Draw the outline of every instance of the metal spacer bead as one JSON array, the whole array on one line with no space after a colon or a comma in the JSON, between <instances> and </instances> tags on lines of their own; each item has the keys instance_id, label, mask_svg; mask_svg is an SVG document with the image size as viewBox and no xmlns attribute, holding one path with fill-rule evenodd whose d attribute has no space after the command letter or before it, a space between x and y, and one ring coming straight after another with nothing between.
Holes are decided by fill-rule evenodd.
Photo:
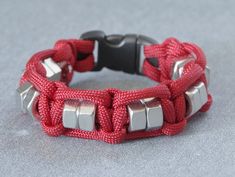
<instances>
[{"instance_id":1,"label":"metal spacer bead","mask_svg":"<svg viewBox=\"0 0 235 177\"><path fill-rule=\"evenodd\" d=\"M16 90L18 95L17 96L17 100L20 104L21 106L21 110L25 113L29 112L28 113L32 116L33 116L33 107L34 101L39 94L39 93L33 86L30 82L26 81L25 83Z\"/></svg>"},{"instance_id":2,"label":"metal spacer bead","mask_svg":"<svg viewBox=\"0 0 235 177\"><path fill-rule=\"evenodd\" d=\"M37 96L39 96L39 93L33 86L28 92L24 100L23 101L23 105L29 114L33 117L34 117L34 111L33 107L34 109L33 105L34 107L34 102Z\"/></svg>"},{"instance_id":3,"label":"metal spacer bead","mask_svg":"<svg viewBox=\"0 0 235 177\"><path fill-rule=\"evenodd\" d=\"M34 101L35 99L39 94L39 93L33 86L30 82L27 81L19 87L16 91L18 95L17 99L21 106L21 108L24 113L28 113L33 116L33 109L32 111ZM54 62L51 58L44 60L42 63L46 71L46 75L49 80L60 80L61 78L61 71L62 71L58 64Z\"/></svg>"},{"instance_id":4,"label":"metal spacer bead","mask_svg":"<svg viewBox=\"0 0 235 177\"><path fill-rule=\"evenodd\" d=\"M153 100L145 101L143 99L143 103L145 106L146 113L147 125L146 130L158 129L162 127L163 123L163 114L162 107L160 103L157 99L151 99Z\"/></svg>"},{"instance_id":5,"label":"metal spacer bead","mask_svg":"<svg viewBox=\"0 0 235 177\"><path fill-rule=\"evenodd\" d=\"M142 101L136 101L131 103L127 106L129 114L129 121L130 119L128 131L131 132L135 131L144 130L146 129L146 117L145 106L140 102Z\"/></svg>"},{"instance_id":6,"label":"metal spacer bead","mask_svg":"<svg viewBox=\"0 0 235 177\"><path fill-rule=\"evenodd\" d=\"M17 93L17 98L16 96L17 100L17 103L20 103L21 107L21 110L25 113L27 113L27 109L25 107L23 103L25 98L26 98L26 96L28 92L32 87L33 89L33 86L30 82L26 81L22 86L18 87L16 91Z\"/></svg>"},{"instance_id":7,"label":"metal spacer bead","mask_svg":"<svg viewBox=\"0 0 235 177\"><path fill-rule=\"evenodd\" d=\"M196 85L192 87L188 90L185 93L186 99L188 104L187 107L187 112L186 116L189 117L196 113L208 100L207 91L205 84L202 82L201 82ZM185 64L195 59L193 57L189 57L175 62L173 66L172 73L172 79L175 80L181 77ZM210 77L210 68L207 66L206 65L205 71L205 75L207 82L207 86L209 85Z\"/></svg>"},{"instance_id":8,"label":"metal spacer bead","mask_svg":"<svg viewBox=\"0 0 235 177\"><path fill-rule=\"evenodd\" d=\"M80 129L86 131L94 131L95 129L95 118L96 108L95 104L92 103L88 101L79 101L75 100L73 101L66 101L64 105L63 114L63 126L67 128L78 129Z\"/></svg>"},{"instance_id":9,"label":"metal spacer bead","mask_svg":"<svg viewBox=\"0 0 235 177\"><path fill-rule=\"evenodd\" d=\"M184 66L188 63L194 60L196 60L191 56L187 56L189 57L184 58L181 60L174 61L176 62L173 64L173 66L171 76L172 80L176 80L182 76Z\"/></svg>"},{"instance_id":10,"label":"metal spacer bead","mask_svg":"<svg viewBox=\"0 0 235 177\"><path fill-rule=\"evenodd\" d=\"M180 78L182 75L184 67L186 64L196 59L194 57L190 55L190 56L187 57L182 59L183 60L179 60L175 61L174 65L173 63L173 68L171 70L171 76L172 80L176 80ZM209 86L210 78L210 70L209 66L206 66L205 70L205 74L207 82L208 87Z\"/></svg>"},{"instance_id":11,"label":"metal spacer bead","mask_svg":"<svg viewBox=\"0 0 235 177\"><path fill-rule=\"evenodd\" d=\"M207 82L207 86L209 86L210 82L210 70L211 70L209 66L206 66L205 71L205 75Z\"/></svg>"},{"instance_id":12,"label":"metal spacer bead","mask_svg":"<svg viewBox=\"0 0 235 177\"><path fill-rule=\"evenodd\" d=\"M204 83L202 82L199 83L191 88L187 91L185 92L187 103L188 101L187 116L188 117L189 117L196 113L196 112L200 110L200 109L208 100L207 91Z\"/></svg>"},{"instance_id":13,"label":"metal spacer bead","mask_svg":"<svg viewBox=\"0 0 235 177\"><path fill-rule=\"evenodd\" d=\"M129 115L129 126L128 131L130 132L144 130L149 130L158 129L162 127L163 123L163 113L162 108L160 103L157 99L153 98L149 98L133 102L131 103L127 106Z\"/></svg>"},{"instance_id":14,"label":"metal spacer bead","mask_svg":"<svg viewBox=\"0 0 235 177\"><path fill-rule=\"evenodd\" d=\"M52 81L59 80L61 79L61 74L62 70L58 64L54 62L51 58L49 58L45 60L42 63L42 64L44 67L46 71L46 77L50 80L54 80Z\"/></svg>"}]
</instances>

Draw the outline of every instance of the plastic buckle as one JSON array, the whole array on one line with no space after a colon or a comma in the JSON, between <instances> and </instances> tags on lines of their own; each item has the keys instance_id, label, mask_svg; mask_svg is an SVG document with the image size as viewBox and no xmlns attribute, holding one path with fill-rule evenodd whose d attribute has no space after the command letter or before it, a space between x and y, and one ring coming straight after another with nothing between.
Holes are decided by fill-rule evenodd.
<instances>
[{"instance_id":1,"label":"plastic buckle","mask_svg":"<svg viewBox=\"0 0 235 177\"><path fill-rule=\"evenodd\" d=\"M143 49L144 45L154 44L158 42L153 39L143 35L130 34L122 35L115 34L111 35L107 35L102 31L90 31L81 35L81 39L89 40L93 40L98 42L98 57L96 65L93 71L100 71L104 67L114 70L122 71L133 74L136 73L141 74L143 65L144 59Z\"/></svg>"}]
</instances>

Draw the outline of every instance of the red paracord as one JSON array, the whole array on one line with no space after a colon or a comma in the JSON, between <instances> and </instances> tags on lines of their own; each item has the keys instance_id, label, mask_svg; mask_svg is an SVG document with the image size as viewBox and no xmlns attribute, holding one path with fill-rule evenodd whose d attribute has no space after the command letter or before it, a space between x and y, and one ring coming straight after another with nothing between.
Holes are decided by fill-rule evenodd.
<instances>
[{"instance_id":1,"label":"red paracord","mask_svg":"<svg viewBox=\"0 0 235 177\"><path fill-rule=\"evenodd\" d=\"M159 63L159 68L153 66L145 59L142 72L151 79L161 83L155 87L138 90L124 91L117 89L93 90L85 90L75 89L67 87L73 76L73 71L83 72L92 70L94 67L94 57L92 53L94 48L94 41L70 39L72 40L59 40L55 45L54 49L41 51L32 56L27 64L26 69L21 80L20 84L23 84L26 80L33 84L40 94L34 104L34 112L37 118L41 123L43 129L49 136L58 136L62 135L90 139L101 140L110 143L119 143L124 140L149 137L161 135L174 135L182 131L186 125L188 119L185 118L186 110L185 91L198 81L202 81L207 84L204 72L206 64L205 56L200 48L194 44L181 42L173 38L169 38L161 44L156 44L145 47L145 54L146 58L157 58ZM126 106L129 102L151 97L157 97L160 101L163 109L164 119L164 126L160 129L150 131L132 132L130 133L126 131L129 120ZM85 131L77 129L67 129L63 127L62 120L62 114L64 101L70 99L82 99L90 101L97 105L96 119L97 125L97 130L93 131ZM45 70L39 62L50 57L58 63L63 61L67 63L62 72L62 82L49 81L45 76ZM196 60L187 64L184 69L182 77L176 80L171 80L170 72L173 64L176 59L193 53L196 57ZM204 112L208 110L212 102L212 97L208 93L208 102L202 107L200 111ZM86 58L82 60L77 60L78 53L86 54ZM68 68L72 65L72 71Z\"/></svg>"}]
</instances>

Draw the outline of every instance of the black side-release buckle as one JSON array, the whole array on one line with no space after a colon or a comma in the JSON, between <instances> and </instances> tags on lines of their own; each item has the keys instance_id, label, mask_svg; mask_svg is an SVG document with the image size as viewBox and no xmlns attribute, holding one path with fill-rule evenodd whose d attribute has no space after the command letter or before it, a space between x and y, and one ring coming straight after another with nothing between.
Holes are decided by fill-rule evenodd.
<instances>
[{"instance_id":1,"label":"black side-release buckle","mask_svg":"<svg viewBox=\"0 0 235 177\"><path fill-rule=\"evenodd\" d=\"M129 73L136 73L141 74L142 70L142 66L144 61L143 46L158 43L153 39L143 35L130 34L122 35L107 35L102 31L90 31L81 35L81 39L84 39L97 41L98 45L98 57L96 65L93 71L98 71L105 67L114 70L123 71Z\"/></svg>"}]
</instances>

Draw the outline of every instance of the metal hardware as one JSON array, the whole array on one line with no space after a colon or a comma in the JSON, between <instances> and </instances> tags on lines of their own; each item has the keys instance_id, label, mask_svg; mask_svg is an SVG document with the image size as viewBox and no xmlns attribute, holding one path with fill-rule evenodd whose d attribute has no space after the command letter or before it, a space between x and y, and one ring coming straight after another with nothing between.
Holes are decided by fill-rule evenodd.
<instances>
[{"instance_id":1,"label":"metal hardware","mask_svg":"<svg viewBox=\"0 0 235 177\"><path fill-rule=\"evenodd\" d=\"M196 59L193 56L189 55L188 57L184 58L180 59L182 60L177 60L173 65L171 76L172 80L176 80L182 76L184 66L188 63ZM205 74L207 82L208 87L209 86L210 80L210 70L209 66L206 66L205 69Z\"/></svg>"},{"instance_id":2,"label":"metal hardware","mask_svg":"<svg viewBox=\"0 0 235 177\"><path fill-rule=\"evenodd\" d=\"M73 101L70 100L65 102L63 112L63 119L62 117L63 122L63 126L67 128L78 129L80 129L86 131L93 131L95 128L95 116L96 108L95 104L92 103L88 101L77 101L75 100Z\"/></svg>"},{"instance_id":3,"label":"metal hardware","mask_svg":"<svg viewBox=\"0 0 235 177\"><path fill-rule=\"evenodd\" d=\"M21 108L24 113L28 113L27 112L33 116L33 111L32 109L33 103L35 99L39 94L39 93L33 86L30 82L27 81L23 84L16 90L18 94L18 98L16 99L20 100L17 102L20 102ZM46 77L50 80L60 80L61 78L61 73L62 71L59 65L56 63L50 58L43 61L42 64L46 71Z\"/></svg>"},{"instance_id":4,"label":"metal hardware","mask_svg":"<svg viewBox=\"0 0 235 177\"><path fill-rule=\"evenodd\" d=\"M62 118L63 124L64 127L69 128L75 129L79 128L78 120L79 108L79 103L76 101L75 101L70 100L65 102L63 110L63 114Z\"/></svg>"},{"instance_id":5,"label":"metal hardware","mask_svg":"<svg viewBox=\"0 0 235 177\"><path fill-rule=\"evenodd\" d=\"M138 72L136 73L141 74L142 74L143 65L145 58L144 51L144 47L145 45L158 44L158 42L156 40L144 35L138 35L137 44L137 56L139 56L139 60L138 58L137 63L138 61L137 66ZM155 61L157 61L156 58Z\"/></svg>"},{"instance_id":6,"label":"metal hardware","mask_svg":"<svg viewBox=\"0 0 235 177\"><path fill-rule=\"evenodd\" d=\"M95 68L94 67L94 71L99 71L104 67L106 67L113 70L123 71L129 73L136 73L141 74L142 72L142 66L144 61L143 48L144 45L153 44L158 42L155 40L146 36L133 34L119 35L108 35L108 36L102 31L91 31L81 35L81 38L84 39L98 41L98 61Z\"/></svg>"},{"instance_id":7,"label":"metal hardware","mask_svg":"<svg viewBox=\"0 0 235 177\"><path fill-rule=\"evenodd\" d=\"M161 105L159 101L155 98L148 98L137 101L131 103L127 106L129 115L129 121L130 119L128 131L130 132L142 130L147 130L158 129L162 127L163 123L163 113Z\"/></svg>"},{"instance_id":8,"label":"metal hardware","mask_svg":"<svg viewBox=\"0 0 235 177\"><path fill-rule=\"evenodd\" d=\"M21 108L21 109L23 112L24 113L29 113L32 117L34 116L34 112L33 107L34 101L39 94L39 93L33 86L30 82L26 81L25 83L18 88L17 89L17 93L18 93L17 97L17 101L20 102Z\"/></svg>"},{"instance_id":9,"label":"metal hardware","mask_svg":"<svg viewBox=\"0 0 235 177\"><path fill-rule=\"evenodd\" d=\"M207 86L209 86L210 82L210 67L208 66L206 66L205 70L205 74L207 82Z\"/></svg>"},{"instance_id":10,"label":"metal hardware","mask_svg":"<svg viewBox=\"0 0 235 177\"><path fill-rule=\"evenodd\" d=\"M29 114L33 117L34 117L34 113L33 106L35 100L38 95L39 97L39 92L38 92L34 87L30 88L26 95L24 100L23 101L24 110L25 108Z\"/></svg>"},{"instance_id":11,"label":"metal hardware","mask_svg":"<svg viewBox=\"0 0 235 177\"><path fill-rule=\"evenodd\" d=\"M33 107L34 101L39 94L39 93L33 86L30 82L26 81L26 82L19 87L18 87L16 91L17 91L17 102L20 103L22 112L25 113L29 113L32 117L34 116L34 112Z\"/></svg>"},{"instance_id":12,"label":"metal hardware","mask_svg":"<svg viewBox=\"0 0 235 177\"><path fill-rule=\"evenodd\" d=\"M190 89L185 92L186 98L188 104L187 111L187 117L189 117L191 116L199 110L208 100L207 92L205 84L202 82L200 82L200 83L190 88ZM172 79L175 80L181 77L182 76L184 65L195 59L193 58L195 57L190 56L186 58L184 58L181 60L176 61L173 66L172 73ZM210 69L207 65L205 69L205 74L207 82L207 86L209 85L210 75Z\"/></svg>"},{"instance_id":13,"label":"metal hardware","mask_svg":"<svg viewBox=\"0 0 235 177\"><path fill-rule=\"evenodd\" d=\"M200 97L201 107L208 101L208 96L206 87L204 83L202 82L199 83L193 87L197 89L198 89Z\"/></svg>"},{"instance_id":14,"label":"metal hardware","mask_svg":"<svg viewBox=\"0 0 235 177\"><path fill-rule=\"evenodd\" d=\"M129 132L137 131L141 130L145 130L146 128L146 117L145 106L140 102L142 101L136 101L132 103L131 103L127 106L129 114L129 121L130 119L129 125L129 129L128 127Z\"/></svg>"},{"instance_id":15,"label":"metal hardware","mask_svg":"<svg viewBox=\"0 0 235 177\"><path fill-rule=\"evenodd\" d=\"M143 101L143 103L145 106L146 111L147 127L146 129L148 130L157 129L161 128L163 124L163 113L162 108L160 102L156 99L151 99L153 100Z\"/></svg>"},{"instance_id":16,"label":"metal hardware","mask_svg":"<svg viewBox=\"0 0 235 177\"><path fill-rule=\"evenodd\" d=\"M181 76L183 72L183 68L185 64L189 63L189 62L194 60L195 59L191 56L187 56L189 57L183 58L180 60L178 60L174 63L171 75L172 79L172 80L176 80L181 77Z\"/></svg>"},{"instance_id":17,"label":"metal hardware","mask_svg":"<svg viewBox=\"0 0 235 177\"><path fill-rule=\"evenodd\" d=\"M61 78L61 73L62 71L59 65L56 63L50 58L47 59L43 61L45 62L42 62L42 64L44 67L46 71L46 77L50 80L60 80Z\"/></svg>"},{"instance_id":18,"label":"metal hardware","mask_svg":"<svg viewBox=\"0 0 235 177\"><path fill-rule=\"evenodd\" d=\"M93 131L95 128L95 115L96 109L95 104L92 103L87 101L82 101L80 105L79 114L78 113L79 121L79 128L82 130L89 131Z\"/></svg>"},{"instance_id":19,"label":"metal hardware","mask_svg":"<svg viewBox=\"0 0 235 177\"><path fill-rule=\"evenodd\" d=\"M188 105L187 112L187 117L189 117L198 111L208 100L207 91L204 83L202 82L199 83L191 88L187 91L185 93Z\"/></svg>"},{"instance_id":20,"label":"metal hardware","mask_svg":"<svg viewBox=\"0 0 235 177\"><path fill-rule=\"evenodd\" d=\"M31 83L27 81L23 84L23 85L17 88L17 90L16 90L18 95L17 96L17 103L20 103L21 107L21 110L25 113L27 113L27 111L23 103L24 100L29 90L33 87Z\"/></svg>"}]
</instances>

